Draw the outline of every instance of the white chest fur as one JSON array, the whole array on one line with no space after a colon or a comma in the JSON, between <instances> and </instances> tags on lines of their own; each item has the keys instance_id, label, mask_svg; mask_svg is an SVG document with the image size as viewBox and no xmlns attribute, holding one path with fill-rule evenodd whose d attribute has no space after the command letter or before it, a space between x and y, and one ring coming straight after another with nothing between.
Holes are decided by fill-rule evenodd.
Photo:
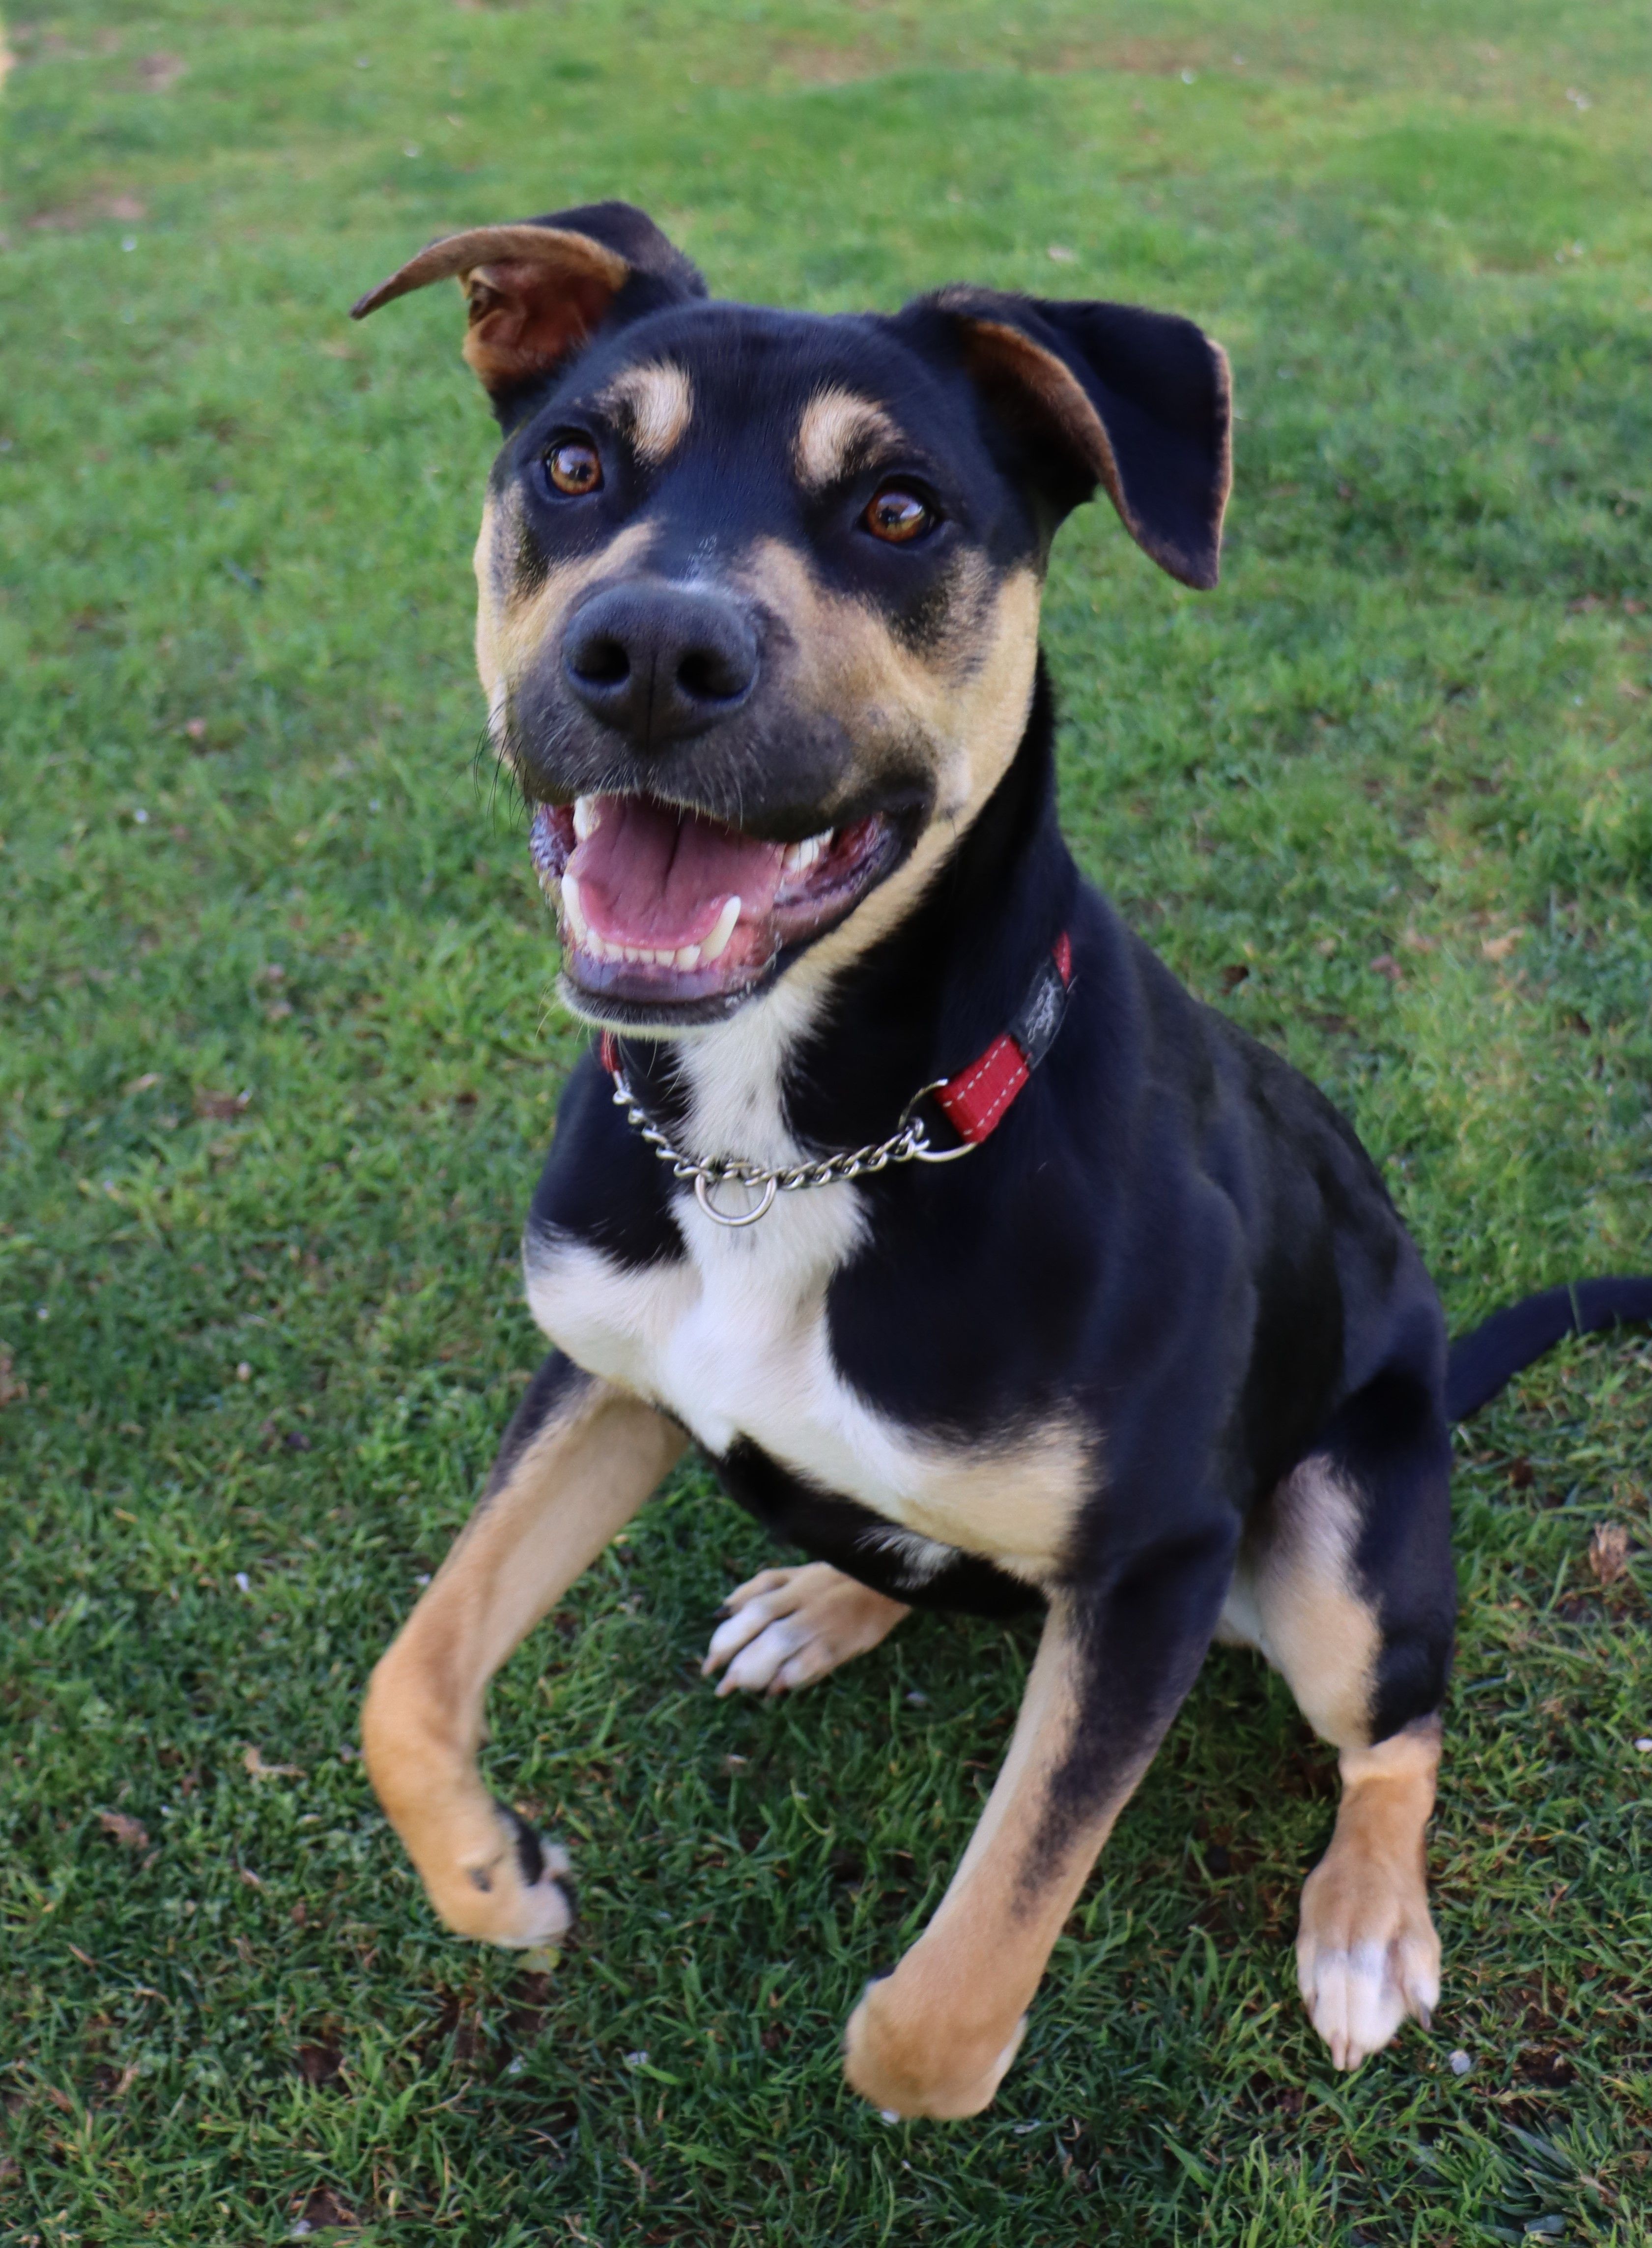
<instances>
[{"instance_id":1,"label":"white chest fur","mask_svg":"<svg viewBox=\"0 0 1652 2248\"><path fill-rule=\"evenodd\" d=\"M903 1427L842 1379L830 1348L825 1303L833 1276L861 1245L867 1220L860 1189L839 1183L780 1196L761 1222L737 1231L716 1224L685 1190L673 1206L687 1252L684 1258L640 1269L622 1267L587 1244L564 1236L532 1235L524 1245L528 1301L538 1325L577 1365L662 1405L715 1455L744 1437L821 1489L855 1499L884 1518L914 1580L942 1566L951 1546L982 1554L1035 1581L1047 1574L1061 1548L1083 1479L1084 1448L1064 1425L1016 1435L1002 1445L955 1445ZM698 1155L732 1154L768 1164L799 1161L780 1105L781 1069L786 1049L807 1025L809 1002L792 999L784 984L726 1025L682 1048L692 1098L683 1141Z\"/></svg>"}]
</instances>

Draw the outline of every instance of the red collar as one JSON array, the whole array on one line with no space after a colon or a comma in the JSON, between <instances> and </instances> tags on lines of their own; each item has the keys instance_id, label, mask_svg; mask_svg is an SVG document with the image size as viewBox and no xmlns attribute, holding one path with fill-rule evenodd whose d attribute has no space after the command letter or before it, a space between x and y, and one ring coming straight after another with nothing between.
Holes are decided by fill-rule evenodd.
<instances>
[{"instance_id":1,"label":"red collar","mask_svg":"<svg viewBox=\"0 0 1652 2248\"><path fill-rule=\"evenodd\" d=\"M1022 1005L1010 1025L964 1069L925 1088L966 1147L978 1145L994 1131L1049 1050L1064 1018L1073 977L1072 948L1068 933L1063 932L1036 974ZM619 1040L610 1030L603 1031L600 1044L600 1065L616 1080L622 1079Z\"/></svg>"},{"instance_id":2,"label":"red collar","mask_svg":"<svg viewBox=\"0 0 1652 2248\"><path fill-rule=\"evenodd\" d=\"M933 1087L933 1098L964 1144L976 1145L985 1140L997 1126L1048 1051L1063 1020L1072 978L1072 951L1069 936L1064 931L1035 977L1022 1006L1006 1031L998 1034L972 1065Z\"/></svg>"}]
</instances>

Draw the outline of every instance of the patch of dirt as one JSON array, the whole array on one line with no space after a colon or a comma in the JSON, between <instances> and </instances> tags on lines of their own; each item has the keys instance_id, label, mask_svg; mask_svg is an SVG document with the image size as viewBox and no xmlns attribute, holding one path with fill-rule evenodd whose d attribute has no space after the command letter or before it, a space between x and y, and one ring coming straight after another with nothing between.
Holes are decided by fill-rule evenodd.
<instances>
[{"instance_id":1,"label":"patch of dirt","mask_svg":"<svg viewBox=\"0 0 1652 2248\"><path fill-rule=\"evenodd\" d=\"M1519 2074L1527 2081L1553 2088L1562 2088L1569 2086L1575 2080L1576 2072L1574 2063L1567 2053L1557 2044L1528 2046L1521 2054L1518 2064Z\"/></svg>"},{"instance_id":2,"label":"patch of dirt","mask_svg":"<svg viewBox=\"0 0 1652 2248\"><path fill-rule=\"evenodd\" d=\"M329 2188L318 2188L294 2209L294 2233L303 2227L305 2232L298 2237L342 2227L353 2227L358 2221L354 2212Z\"/></svg>"},{"instance_id":3,"label":"patch of dirt","mask_svg":"<svg viewBox=\"0 0 1652 2248\"><path fill-rule=\"evenodd\" d=\"M27 227L34 231L79 232L101 221L135 223L147 217L147 207L137 196L125 192L113 191L93 195L74 204L61 206L38 212L26 221Z\"/></svg>"},{"instance_id":4,"label":"patch of dirt","mask_svg":"<svg viewBox=\"0 0 1652 2248\"><path fill-rule=\"evenodd\" d=\"M338 2076L342 2066L343 2054L335 2039L328 2034L324 2040L301 2045L294 2054L296 2066L305 2082L313 2087L323 2085Z\"/></svg>"},{"instance_id":5,"label":"patch of dirt","mask_svg":"<svg viewBox=\"0 0 1652 2248\"><path fill-rule=\"evenodd\" d=\"M1198 72L1235 70L1230 53L1191 39L1177 40L1134 38L1121 40L1069 44L1058 50L1052 63L1041 65L1060 75L1097 72L1140 77L1179 78L1188 70Z\"/></svg>"},{"instance_id":6,"label":"patch of dirt","mask_svg":"<svg viewBox=\"0 0 1652 2248\"><path fill-rule=\"evenodd\" d=\"M835 86L857 82L889 67L890 58L867 43L846 47L799 40L782 40L771 51L772 67L792 79L810 85Z\"/></svg>"}]
</instances>

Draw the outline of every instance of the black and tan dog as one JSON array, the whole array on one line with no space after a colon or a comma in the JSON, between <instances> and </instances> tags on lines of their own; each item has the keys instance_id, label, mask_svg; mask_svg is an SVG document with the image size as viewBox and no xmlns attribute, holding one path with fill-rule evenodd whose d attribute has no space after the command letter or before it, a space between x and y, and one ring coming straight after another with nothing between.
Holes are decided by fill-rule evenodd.
<instances>
[{"instance_id":1,"label":"black and tan dog","mask_svg":"<svg viewBox=\"0 0 1652 2248\"><path fill-rule=\"evenodd\" d=\"M1652 1283L1607 1283L1518 1306L1449 1358L1436 1292L1354 1132L1308 1082L1189 996L1080 878L1058 829L1038 613L1052 536L1100 484L1147 554L1188 585L1213 586L1229 473L1229 378L1222 353L1187 321L1121 306L947 290L890 317L812 317L707 300L702 278L639 211L613 202L457 236L425 250L355 309L457 275L470 305L465 348L504 428L476 551L478 656L495 746L531 804L535 860L561 913L564 997L605 1036L572 1079L525 1235L527 1297L553 1348L525 1396L472 1520L373 1678L363 1731L372 1779L444 1920L469 1936L530 1946L566 1925L560 1861L489 1797L475 1763L489 1676L697 1440L735 1497L814 1559L740 1587L706 1658L727 1689L799 1687L879 1642L913 1607L1045 1613L1020 1721L982 1820L933 1922L847 2024L848 2080L885 2110L961 2117L988 2103L1015 2053L1052 1941L1216 1636L1260 1648L1340 1758L1344 1791L1329 1851L1305 1887L1297 1957L1305 2002L1339 2065L1352 2066L1436 2003L1440 1958L1423 1875L1453 1628L1448 1422L1567 1328L1652 1311Z\"/></svg>"}]
</instances>

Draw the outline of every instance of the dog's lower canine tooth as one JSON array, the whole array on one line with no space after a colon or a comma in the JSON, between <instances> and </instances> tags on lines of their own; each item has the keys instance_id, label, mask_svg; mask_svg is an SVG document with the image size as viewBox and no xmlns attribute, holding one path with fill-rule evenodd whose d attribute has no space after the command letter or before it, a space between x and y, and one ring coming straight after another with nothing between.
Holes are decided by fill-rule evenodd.
<instances>
[{"instance_id":1,"label":"dog's lower canine tooth","mask_svg":"<svg viewBox=\"0 0 1652 2248\"><path fill-rule=\"evenodd\" d=\"M576 942L585 945L589 935L588 925L582 912L578 879L565 870L561 881L563 908Z\"/></svg>"},{"instance_id":2,"label":"dog's lower canine tooth","mask_svg":"<svg viewBox=\"0 0 1652 2248\"><path fill-rule=\"evenodd\" d=\"M573 824L576 839L582 841L596 830L600 824L600 817L593 797L586 795L576 798L573 808Z\"/></svg>"},{"instance_id":3,"label":"dog's lower canine tooth","mask_svg":"<svg viewBox=\"0 0 1652 2248\"><path fill-rule=\"evenodd\" d=\"M709 964L719 958L727 947L738 920L743 901L736 894L726 901L711 931L703 942L701 955L703 964Z\"/></svg>"}]
</instances>

